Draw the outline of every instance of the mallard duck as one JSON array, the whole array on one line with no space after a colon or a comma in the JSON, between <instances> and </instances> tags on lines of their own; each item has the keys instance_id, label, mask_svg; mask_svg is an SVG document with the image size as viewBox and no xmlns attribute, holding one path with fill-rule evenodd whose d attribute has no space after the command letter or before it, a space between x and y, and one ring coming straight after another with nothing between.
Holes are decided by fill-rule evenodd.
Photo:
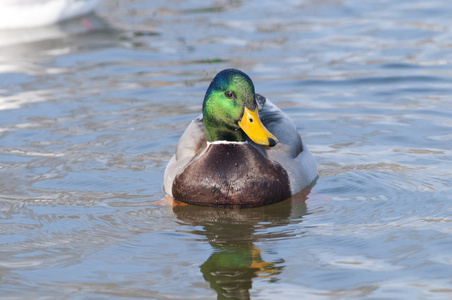
<instances>
[{"instance_id":1,"label":"mallard duck","mask_svg":"<svg viewBox=\"0 0 452 300\"><path fill-rule=\"evenodd\" d=\"M205 95L201 115L192 121L177 143L176 151L166 167L164 178L164 191L175 200L190 204L213 206L240 207L253 207L266 205L282 201L312 185L318 176L315 160L308 149L303 143L293 123L288 116L269 100L255 92L253 83L248 75L238 69L227 69L218 73L211 82Z\"/></svg>"}]
</instances>

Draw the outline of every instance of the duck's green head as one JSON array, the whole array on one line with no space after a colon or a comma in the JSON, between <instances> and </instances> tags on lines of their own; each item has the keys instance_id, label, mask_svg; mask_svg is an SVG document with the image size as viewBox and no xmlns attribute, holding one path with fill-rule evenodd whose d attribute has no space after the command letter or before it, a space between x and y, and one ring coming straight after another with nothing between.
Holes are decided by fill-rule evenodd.
<instances>
[{"instance_id":1,"label":"duck's green head","mask_svg":"<svg viewBox=\"0 0 452 300\"><path fill-rule=\"evenodd\" d=\"M259 119L257 105L253 83L248 75L239 70L233 69L226 69L217 74L211 83L206 93L203 104L203 120L206 132L206 137L209 142L220 141L235 141L239 142L246 141L246 136L256 143L261 145L272 146L276 145L278 140L264 126Z\"/></svg>"}]
</instances>

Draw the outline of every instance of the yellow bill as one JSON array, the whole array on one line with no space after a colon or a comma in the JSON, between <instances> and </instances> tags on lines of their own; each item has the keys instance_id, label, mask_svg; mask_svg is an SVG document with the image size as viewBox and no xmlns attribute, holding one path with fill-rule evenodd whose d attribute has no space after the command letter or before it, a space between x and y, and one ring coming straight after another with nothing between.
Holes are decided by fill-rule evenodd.
<instances>
[{"instance_id":1,"label":"yellow bill","mask_svg":"<svg viewBox=\"0 0 452 300\"><path fill-rule=\"evenodd\" d=\"M251 140L258 144L273 147L278 143L278 139L274 135L269 132L261 122L258 116L258 112L257 107L254 111L250 111L246 106L242 118L238 123L241 128Z\"/></svg>"}]
</instances>

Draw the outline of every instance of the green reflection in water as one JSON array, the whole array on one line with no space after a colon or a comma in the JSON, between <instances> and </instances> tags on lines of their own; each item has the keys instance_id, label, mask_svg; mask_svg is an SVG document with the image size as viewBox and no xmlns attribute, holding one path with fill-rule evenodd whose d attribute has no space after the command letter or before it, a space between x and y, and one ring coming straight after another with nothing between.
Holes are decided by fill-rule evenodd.
<instances>
[{"instance_id":1,"label":"green reflection in water","mask_svg":"<svg viewBox=\"0 0 452 300\"><path fill-rule=\"evenodd\" d=\"M253 277L265 278L270 282L277 281L277 275L284 270L284 259L280 258L273 261L264 261L257 243L264 240L271 240L289 238L295 234L289 230L284 230L285 226L293 222L300 222L300 218L307 213L305 201L310 191L303 191L290 199L273 205L258 208L246 209L230 209L203 207L190 205L173 207L173 211L179 219L193 226L202 226L204 230L192 230L193 234L205 236L214 249L213 254L199 267L204 278L217 293L219 299L250 299L250 293ZM282 230L273 230L279 226Z\"/></svg>"}]
</instances>

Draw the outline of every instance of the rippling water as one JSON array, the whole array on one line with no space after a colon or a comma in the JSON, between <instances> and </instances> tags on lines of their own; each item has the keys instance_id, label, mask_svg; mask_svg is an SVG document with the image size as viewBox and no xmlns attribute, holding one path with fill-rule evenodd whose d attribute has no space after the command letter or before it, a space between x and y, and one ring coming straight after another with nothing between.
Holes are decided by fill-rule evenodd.
<instances>
[{"instance_id":1,"label":"rippling water","mask_svg":"<svg viewBox=\"0 0 452 300\"><path fill-rule=\"evenodd\" d=\"M0 32L0 298L5 299L145 299L292 299L297 298L322 299L358 298L387 299L452 298L452 191L452 51L451 6L448 0L426 1L238 1L129 1L102 1L95 14L50 27ZM253 78L257 91L267 96L289 114L316 158L321 176L311 192L269 207L241 210L162 206L163 171L183 130L199 112L207 84L219 70L229 67L240 68Z\"/></svg>"}]
</instances>

